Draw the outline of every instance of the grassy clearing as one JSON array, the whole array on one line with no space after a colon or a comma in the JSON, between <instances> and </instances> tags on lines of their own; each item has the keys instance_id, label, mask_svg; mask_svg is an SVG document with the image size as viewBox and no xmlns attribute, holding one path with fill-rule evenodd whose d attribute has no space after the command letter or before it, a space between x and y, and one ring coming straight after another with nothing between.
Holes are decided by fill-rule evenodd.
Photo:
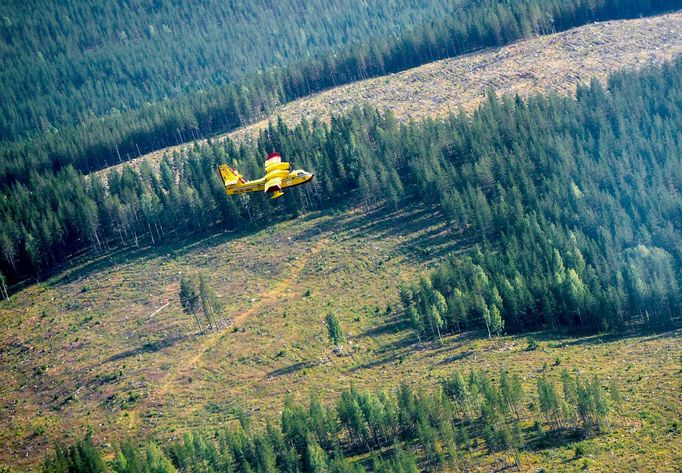
<instances>
[{"instance_id":1,"label":"grassy clearing","mask_svg":"<svg viewBox=\"0 0 682 473\"><path fill-rule=\"evenodd\" d=\"M252 234L234 235L226 233L184 245L144 249L85 264L48 281L27 288L0 305L0 445L0 464L22 470L37 462L53 442L82 435L89 425L96 431L96 441L104 447L126 436L172 439L188 429L215 429L234 421L240 409L255 417L277 416L286 392L305 400L313 389L332 402L337 392L353 383L362 388L394 387L401 381L428 387L455 371L476 367L496 375L502 365L522 375L529 391L534 391L535 379L544 372L557 376L564 367L617 382L626 401L609 434L581 443L579 457L573 442L528 451L521 456L531 472L543 465L548 471L573 471L584 467L592 471L675 471L682 462L681 331L653 335L637 334L619 338L603 337L565 338L544 333L532 334L540 346L527 352L529 336L511 336L489 341L476 334L448 337L443 344L419 344L387 308L397 306L397 285L432 267L443 254L464 249L465 243L452 239L436 214L425 208L408 208L397 211L353 209L312 214ZM225 321L221 331L198 333L193 318L182 313L177 295L181 273L205 273L225 304ZM347 334L346 356L335 356L327 339L324 316L333 309ZM485 471L493 460L482 454L478 468Z\"/></svg>"}]
</instances>

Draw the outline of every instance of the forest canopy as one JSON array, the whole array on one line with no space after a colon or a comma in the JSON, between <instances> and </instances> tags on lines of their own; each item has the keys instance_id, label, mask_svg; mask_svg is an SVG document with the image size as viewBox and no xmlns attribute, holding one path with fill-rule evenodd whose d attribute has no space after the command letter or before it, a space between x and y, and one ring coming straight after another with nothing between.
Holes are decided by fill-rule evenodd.
<instances>
[{"instance_id":1,"label":"forest canopy","mask_svg":"<svg viewBox=\"0 0 682 473\"><path fill-rule=\"evenodd\" d=\"M428 19L451 15L458 3L439 0L396 0L389 2L361 2L338 0L332 2L291 0L262 2L252 1L228 2L209 0L190 2L116 0L107 2L74 0L56 2L32 0L27 2L3 1L0 35L3 66L0 76L0 88L5 99L0 122L0 139L13 139L28 131L55 128L76 124L99 115L129 111L150 103L245 79L261 70L325 55L331 50L362 40L368 41L378 36L398 35Z\"/></svg>"},{"instance_id":2,"label":"forest canopy","mask_svg":"<svg viewBox=\"0 0 682 473\"><path fill-rule=\"evenodd\" d=\"M593 331L619 329L634 321L667 327L679 316L682 252L682 161L682 60L662 67L612 76L606 89L598 81L578 88L575 99L543 94L524 100L492 95L471 117L462 115L416 124L399 124L392 115L368 108L332 119L331 124L305 122L294 128L273 122L256 143L209 142L186 153L166 156L157 171L148 165L109 172L107 184L96 176L84 177L69 166L55 174L35 175L30 189L18 182L1 199L0 245L3 272L15 279L30 272L40 274L63 263L70 255L88 248L101 254L119 246L162 243L195 233L258 227L276 216L327 208L351 196L365 205L382 204L396 208L411 200L440 212L450 225L452 237L469 243L467 253L446 263L429 278L406 290L402 300L416 332L432 338L443 332L482 327L492 334L551 326ZM248 176L261 172L264 149L273 148L317 176L313 184L290 193L282 203L273 205L263 194L238 199L227 198L215 170L217 162L230 162Z\"/></svg>"},{"instance_id":3,"label":"forest canopy","mask_svg":"<svg viewBox=\"0 0 682 473\"><path fill-rule=\"evenodd\" d=\"M6 16L0 21L3 62L9 65L0 72L0 89L5 103L0 113L0 189L16 181L27 183L34 173L57 172L70 164L85 174L138 156L143 153L227 131L259 119L278 105L336 85L407 69L424 63L489 47L495 47L534 35L551 33L594 21L650 15L682 6L682 0L535 0L462 2L417 2L380 2L384 8L343 8L345 15L330 15L323 25L294 26L304 11L292 0L277 3L282 10L273 16L253 3L239 3L257 11L249 21L237 21L232 29L218 28L220 8L195 20L177 21L165 33L162 23L182 14L182 7L164 9L152 3L154 36L149 31L150 25L133 19L126 25L120 21L132 15L127 2L106 2L110 10L70 8L70 1L53 14L63 22L18 22L17 15ZM286 13L288 19L270 30L283 30L274 37L265 27L249 29L250 21L265 16L263 26ZM335 12L340 0L321 9ZM397 21L406 21L413 28L396 28ZM257 37L245 40L243 28ZM249 54L243 54L243 44L250 44ZM239 41L225 38L230 34L238 35ZM93 24L102 15L102 26ZM73 24L65 19L80 18Z\"/></svg>"}]
</instances>

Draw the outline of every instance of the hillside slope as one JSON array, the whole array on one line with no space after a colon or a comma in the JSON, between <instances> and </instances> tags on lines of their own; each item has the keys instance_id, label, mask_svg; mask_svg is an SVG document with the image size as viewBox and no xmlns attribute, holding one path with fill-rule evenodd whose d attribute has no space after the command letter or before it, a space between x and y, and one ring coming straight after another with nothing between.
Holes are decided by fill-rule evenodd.
<instances>
[{"instance_id":1,"label":"hillside slope","mask_svg":"<svg viewBox=\"0 0 682 473\"><path fill-rule=\"evenodd\" d=\"M217 138L239 140L254 136L276 117L280 117L288 124L296 124L304 118L310 120L316 118L327 120L333 114L337 114L366 103L382 109L389 109L401 120L444 116L460 109L470 113L481 103L487 90L493 90L500 94L518 94L522 96L549 91L566 95L574 93L578 84L588 82L594 77L604 82L609 74L622 69L636 69L669 61L682 53L682 12L634 20L612 21L588 25L553 35L541 36L497 49L488 50L461 57L439 61L399 73L340 86L282 106L268 118ZM137 166L143 161L158 162L165 153L186 148L192 144L184 144L148 154L134 160L97 172L105 176L109 170L128 165Z\"/></svg>"},{"instance_id":2,"label":"hillside slope","mask_svg":"<svg viewBox=\"0 0 682 473\"><path fill-rule=\"evenodd\" d=\"M150 103L181 98L198 90L209 91L214 87L240 81L264 69L281 67L341 50L361 40L366 41L411 30L432 19L450 15L461 6L458 2L400 0L374 5L344 0L321 2L290 0L271 2L238 2L204 1L199 3L111 1L105 7L96 1L47 2L38 0L28 3L3 1L0 28L0 53L3 59L0 82L4 105L0 112L0 137L4 140L13 140L33 131L75 125L91 118L143 108ZM243 54L243 44L249 43L249 54Z\"/></svg>"},{"instance_id":3,"label":"hillside slope","mask_svg":"<svg viewBox=\"0 0 682 473\"><path fill-rule=\"evenodd\" d=\"M121 254L76 268L59 277L22 291L0 305L0 439L0 464L21 471L37 463L54 442L83 436L88 426L95 428L95 442L106 450L125 436L171 440L190 429L209 431L232 423L243 408L254 420L278 416L287 392L304 401L313 391L332 404L339 392L353 384L360 388L394 388L403 381L415 386L429 386L459 370L480 369L495 376L503 365L522 376L530 393L540 375L557 379L563 367L617 382L627 401L608 434L583 442L584 458L577 458L572 443L523 452L521 461L532 471L541 465L552 471L572 471L588 463L594 471L672 471L681 460L675 418L682 410L679 397L679 355L682 345L679 331L652 336L564 338L535 333L541 348L528 353L529 336L503 337L490 341L475 334L447 337L442 346L437 343L418 344L413 332L402 326L387 306L398 307L398 282L415 279L442 255L466 247L466 242L455 239L428 208L410 207L400 210L355 208L341 212L314 213L253 234L222 234L184 246L140 249L137 254ZM220 330L197 333L193 317L182 313L177 294L180 274L206 275L227 309ZM348 337L347 356L336 356L327 338L323 318L330 311L335 311ZM472 468L477 471L490 470L494 458L482 450Z\"/></svg>"},{"instance_id":4,"label":"hillside slope","mask_svg":"<svg viewBox=\"0 0 682 473\"><path fill-rule=\"evenodd\" d=\"M163 446L191 430L211 432L247 417L260 426L267 418L277 419L286 394L303 401L314 391L332 405L343 388L393 389L402 382L427 390L455 372L477 368L494 378L504 366L522 378L528 415L520 427L530 441L520 454L520 462L527 471L677 471L681 462L680 329L654 334L633 330L615 335L569 337L560 333L562 325L539 323L526 328L552 326L552 332L488 338L481 323L467 327L468 333L453 335L453 324L442 341L408 329L405 316L414 305L399 303L398 286L432 271L444 256L467 254L495 228L517 232L524 253L481 245L489 262L503 252L514 262L541 261L524 267L524 275L546 274L549 283L526 299L532 303L551 291L570 289L582 299L556 299L576 308L581 327L587 291L580 274L592 276L577 244L561 252L547 244L568 237L548 227L568 221L567 232L616 228L624 235L636 235L637 252L661 258L640 260L650 266L673 259L649 240L676 250L680 175L679 110L682 94L678 65L632 81L632 85L670 82L666 88L631 88L604 105L597 101L548 99L543 110L587 130L592 116L606 110L629 111L600 122L605 137L615 123L622 125L597 151L588 137L551 160L546 153L556 135L573 139L562 125L539 132L536 127L517 128L519 153L455 153L464 169L444 169L444 185L406 179L424 194L478 187L480 200L470 199L459 214L477 223L444 223L451 195L443 193L440 207L407 193L379 204L354 188L333 187L332 196L344 195L333 208L316 212L300 207L290 221L276 221L276 212L263 213L271 224L266 228L244 225L230 233L215 225L210 236L197 230L184 240L167 239L152 246L133 247L76 258L63 273L17 292L0 304L0 445L0 473L6 466L21 471L36 465L54 443L79 438L92 426L96 445L111 458L113 445L127 436L140 440L153 438ZM458 97L441 74L470 79L458 104L466 111L506 69L513 82L497 83L496 90L523 93L566 84L559 72L574 69L565 58L579 56L596 70L608 61L578 51L564 56L541 44L514 63L495 56L505 50L483 52L463 60L487 61L463 70L441 64L433 74L413 71L382 79L367 94L382 104L381 92L395 80L409 92L390 102L402 119L421 118L405 111L431 110L426 116L438 116ZM558 384L563 368L586 377L597 376L624 398L602 433L586 440L560 427L543 436L548 421L538 409L538 379L547 378ZM183 312L179 298L180 278L204 276L223 304L217 328L197 330L193 316ZM518 104L518 113L491 113L498 104L488 103L478 114L481 143L503 142L497 132L520 117L530 124L541 123L544 116ZM543 205L529 205L527 212L543 212L533 226L546 232L530 233L504 222L523 222L524 201L503 189L519 183ZM477 439L467 451L470 471L499 470L499 456ZM350 134L347 141L358 145L391 137L387 128L356 116L349 122L376 135ZM677 45L661 50L653 43L628 52L634 65L658 61L677 51ZM404 174L428 176L428 166L407 168L426 155L403 146L396 167ZM341 349L333 349L323 318L335 312L348 338ZM323 94L300 103L300 113L286 112L293 122L307 113L306 102L326 118L332 99L314 104ZM679 29L672 19L659 28L661 43L678 44ZM606 313L611 307L638 306L619 296L589 308L591 313ZM493 283L486 291L458 283L485 305L488 295L502 297ZM440 143L435 133L414 134L414 142L450 146L457 134ZM637 34L621 31L622 41L607 42L592 34L603 50L615 50ZM641 138L642 145L662 147L648 162L631 142ZM622 236L586 249L605 253L624 243ZM671 291L657 275L653 300L662 302ZM226 198L214 172L215 162L206 160L204 176L214 176L216 195ZM481 188L491 191L496 180L500 185L493 213ZM390 153L365 145L365 156L380 156L380 163L390 163ZM504 275L505 265L483 263L492 275ZM259 150L251 150L251 172L260 167ZM529 287L509 271L507 286ZM326 163L355 163L332 154L324 155ZM552 64L556 75L550 76L534 54ZM551 315L556 311L550 310L522 309L529 315ZM631 174L640 178L641 187L627 187ZM633 256L622 246L613 261ZM306 156L323 156L310 147L299 151ZM612 182L623 195L603 191ZM552 217L561 207L569 211L564 218ZM671 283L679 272L660 273ZM327 183L339 181L339 174L328 173ZM520 149L524 139L535 145ZM656 114L668 105L670 114ZM248 216L236 213L239 224ZM354 104L349 98L339 110ZM660 165L650 172L651 161Z\"/></svg>"}]
</instances>

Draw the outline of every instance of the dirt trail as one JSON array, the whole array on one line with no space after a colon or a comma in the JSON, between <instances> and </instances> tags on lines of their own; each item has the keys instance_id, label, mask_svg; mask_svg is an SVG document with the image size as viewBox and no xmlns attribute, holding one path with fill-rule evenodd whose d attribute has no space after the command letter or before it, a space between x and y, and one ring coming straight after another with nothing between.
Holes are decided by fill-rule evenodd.
<instances>
[{"instance_id":1,"label":"dirt trail","mask_svg":"<svg viewBox=\"0 0 682 473\"><path fill-rule=\"evenodd\" d=\"M369 104L378 108L391 110L399 120L421 120L427 117L440 117L461 109L469 113L481 103L487 90L492 89L500 95L507 94L524 96L549 91L565 95L573 94L577 84L589 82L592 77L604 81L609 74L622 69L636 69L668 61L682 54L682 11L660 16L590 24L560 33L532 38L503 47L434 62L398 73L352 83L314 94L279 107L268 118L213 139L218 141L228 139L240 140L254 136L268 125L268 121L279 116L289 125L298 124L303 118L328 120L331 115L346 112L356 105ZM165 153L188 148L192 143L175 146L148 154L126 163L135 167L147 160L156 166ZM103 177L119 165L97 172Z\"/></svg>"},{"instance_id":2,"label":"dirt trail","mask_svg":"<svg viewBox=\"0 0 682 473\"><path fill-rule=\"evenodd\" d=\"M302 258L298 260L298 264L292 266L285 278L263 294L260 300L244 311L236 315L231 322L220 329L200 338L200 343L192 350L195 354L189 358L181 361L165 376L160 386L152 393L151 404L162 405L164 397L173 383L180 379L194 367L200 364L202 359L209 349L217 343L221 337L227 333L236 325L244 323L251 316L276 303L282 295L296 283L301 272L311 258L318 253L329 243L329 239L323 238L318 241Z\"/></svg>"}]
</instances>

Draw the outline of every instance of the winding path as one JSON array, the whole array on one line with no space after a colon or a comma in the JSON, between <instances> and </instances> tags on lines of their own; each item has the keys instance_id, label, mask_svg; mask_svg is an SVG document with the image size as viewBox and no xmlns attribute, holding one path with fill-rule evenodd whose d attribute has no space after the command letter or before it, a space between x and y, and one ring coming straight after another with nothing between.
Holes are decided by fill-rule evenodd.
<instances>
[{"instance_id":1,"label":"winding path","mask_svg":"<svg viewBox=\"0 0 682 473\"><path fill-rule=\"evenodd\" d=\"M291 269L285 277L272 288L264 292L260 300L256 302L250 307L234 317L231 322L220 329L199 337L199 343L193 350L194 355L178 362L166 375L158 388L150 395L150 404L155 405L162 405L164 396L177 380L188 374L191 369L201 364L202 359L209 349L217 343L221 337L227 334L229 330L237 324L242 324L252 316L275 304L283 294L298 282L299 275L310 259L325 247L330 241L323 237L299 260L297 265L293 265Z\"/></svg>"}]
</instances>

